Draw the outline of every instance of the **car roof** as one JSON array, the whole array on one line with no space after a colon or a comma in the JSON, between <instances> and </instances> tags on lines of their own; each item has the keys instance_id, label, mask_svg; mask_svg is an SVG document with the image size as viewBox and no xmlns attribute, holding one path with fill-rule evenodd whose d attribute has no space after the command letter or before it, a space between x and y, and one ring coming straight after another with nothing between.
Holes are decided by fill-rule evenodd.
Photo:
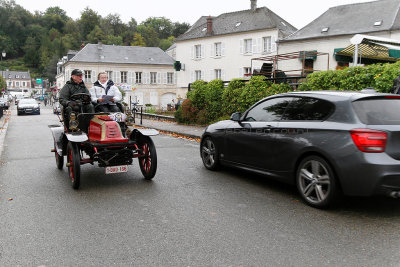
<instances>
[{"instance_id":1,"label":"car roof","mask_svg":"<svg viewBox=\"0 0 400 267\"><path fill-rule=\"evenodd\" d=\"M393 96L393 94L384 93L380 93L376 92L372 89L364 89L360 91L338 91L334 90L312 91L295 91L282 94L283 95L301 96L305 96L312 97L312 96L326 99L330 99L330 97L335 97L336 99L340 98L344 100L347 99L351 101L354 101L358 99L363 98L376 97Z\"/></svg>"}]
</instances>

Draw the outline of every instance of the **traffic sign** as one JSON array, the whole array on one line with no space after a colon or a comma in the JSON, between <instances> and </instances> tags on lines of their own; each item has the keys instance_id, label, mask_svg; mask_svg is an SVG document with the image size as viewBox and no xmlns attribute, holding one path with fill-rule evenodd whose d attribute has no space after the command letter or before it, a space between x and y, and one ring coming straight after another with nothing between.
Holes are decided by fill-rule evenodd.
<instances>
[{"instance_id":1,"label":"traffic sign","mask_svg":"<svg viewBox=\"0 0 400 267\"><path fill-rule=\"evenodd\" d=\"M36 78L36 82L41 84L42 83L42 79L40 78Z\"/></svg>"}]
</instances>

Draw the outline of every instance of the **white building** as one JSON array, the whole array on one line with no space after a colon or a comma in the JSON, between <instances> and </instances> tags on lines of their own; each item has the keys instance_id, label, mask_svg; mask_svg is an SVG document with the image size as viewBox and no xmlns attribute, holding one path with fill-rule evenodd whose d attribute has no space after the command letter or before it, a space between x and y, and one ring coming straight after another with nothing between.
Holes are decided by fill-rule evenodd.
<instances>
[{"instance_id":1,"label":"white building","mask_svg":"<svg viewBox=\"0 0 400 267\"><path fill-rule=\"evenodd\" d=\"M307 66L312 69L319 70L335 69L347 66L352 66L353 58L352 54L344 51L354 51L354 46L351 47L350 39L356 34L362 34L393 39L400 40L400 0L381 0L377 1L337 6L332 7L312 22L285 39L279 40L278 53L283 54L301 51L315 51L323 53L329 53L329 57L319 57L314 59L308 58ZM387 57L375 56L380 52L371 44L367 44L360 49L361 64L367 64L381 62L389 62L398 60L400 53L393 49L386 47L387 53ZM286 61L278 62L278 68L284 70L300 69L302 64L301 60Z\"/></svg>"},{"instance_id":2,"label":"white building","mask_svg":"<svg viewBox=\"0 0 400 267\"><path fill-rule=\"evenodd\" d=\"M177 89L176 82L176 73L173 66L174 62L172 58L159 48L153 47L144 47L124 46L104 45L100 43L98 44L88 44L81 50L74 55L66 56L58 64L56 80L58 88L62 88L67 80L70 80L72 69L82 69L85 83L89 90L97 79L98 72L107 72L110 79L121 89L126 92L124 100L128 104L130 99L140 105L152 104L151 105L164 108L170 103L178 98L185 96L186 91Z\"/></svg>"},{"instance_id":3,"label":"white building","mask_svg":"<svg viewBox=\"0 0 400 267\"><path fill-rule=\"evenodd\" d=\"M201 17L187 32L178 37L175 41L176 47L171 47L168 52L172 55L176 55L176 60L181 63L182 69L178 73L178 88L187 88L188 84L200 79L207 81L215 79L220 79L228 81L234 78L246 78L246 74L251 73L251 58L266 55L276 54L277 50L276 41L289 35L296 31L296 28L267 8L265 7L257 8L256 4L256 0L251 0L251 8L248 10L222 14L216 17L206 16Z\"/></svg>"},{"instance_id":4,"label":"white building","mask_svg":"<svg viewBox=\"0 0 400 267\"><path fill-rule=\"evenodd\" d=\"M7 86L7 90L11 92L22 92L26 95L29 96L31 93L32 88L30 72L13 71L9 71L7 70L5 71L0 71L0 75L5 79Z\"/></svg>"}]
</instances>

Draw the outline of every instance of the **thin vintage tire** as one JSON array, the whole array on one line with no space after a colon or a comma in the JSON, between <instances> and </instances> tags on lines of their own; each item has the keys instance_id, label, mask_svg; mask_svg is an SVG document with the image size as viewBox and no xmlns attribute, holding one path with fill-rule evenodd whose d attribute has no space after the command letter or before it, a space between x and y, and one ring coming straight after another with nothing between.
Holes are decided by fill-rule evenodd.
<instances>
[{"instance_id":1,"label":"thin vintage tire","mask_svg":"<svg viewBox=\"0 0 400 267\"><path fill-rule=\"evenodd\" d=\"M78 147L76 143L70 142L69 142L67 146L67 161L69 164L68 171L71 181L73 189L78 189L80 185L80 156Z\"/></svg>"},{"instance_id":2,"label":"thin vintage tire","mask_svg":"<svg viewBox=\"0 0 400 267\"><path fill-rule=\"evenodd\" d=\"M64 157L59 155L56 149L56 145L54 141L54 145L56 164L58 169L61 170L63 169L64 159Z\"/></svg>"},{"instance_id":3,"label":"thin vintage tire","mask_svg":"<svg viewBox=\"0 0 400 267\"><path fill-rule=\"evenodd\" d=\"M150 137L141 137L138 143L139 147L139 148L143 150L144 156L142 156L138 158L140 169L145 179L149 180L153 179L156 173L157 167L157 155L155 146L153 142Z\"/></svg>"}]
</instances>

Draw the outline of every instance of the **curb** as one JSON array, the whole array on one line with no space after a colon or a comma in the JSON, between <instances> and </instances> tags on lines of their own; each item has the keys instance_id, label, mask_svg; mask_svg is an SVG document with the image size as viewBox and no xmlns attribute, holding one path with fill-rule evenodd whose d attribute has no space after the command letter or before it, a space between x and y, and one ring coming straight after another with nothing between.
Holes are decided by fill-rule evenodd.
<instances>
[{"instance_id":1,"label":"curb","mask_svg":"<svg viewBox=\"0 0 400 267\"><path fill-rule=\"evenodd\" d=\"M0 120L0 159L4 148L4 142L8 126L8 122L10 118L11 112L10 108L4 112L4 114Z\"/></svg>"},{"instance_id":2,"label":"curb","mask_svg":"<svg viewBox=\"0 0 400 267\"><path fill-rule=\"evenodd\" d=\"M195 141L200 142L201 137L196 135L189 134L173 131L162 129L155 127L149 127L141 125L139 125L135 124L135 126L143 128L152 129L154 129L158 131L162 134L171 135L178 135L183 137L184 138L190 139Z\"/></svg>"}]
</instances>

